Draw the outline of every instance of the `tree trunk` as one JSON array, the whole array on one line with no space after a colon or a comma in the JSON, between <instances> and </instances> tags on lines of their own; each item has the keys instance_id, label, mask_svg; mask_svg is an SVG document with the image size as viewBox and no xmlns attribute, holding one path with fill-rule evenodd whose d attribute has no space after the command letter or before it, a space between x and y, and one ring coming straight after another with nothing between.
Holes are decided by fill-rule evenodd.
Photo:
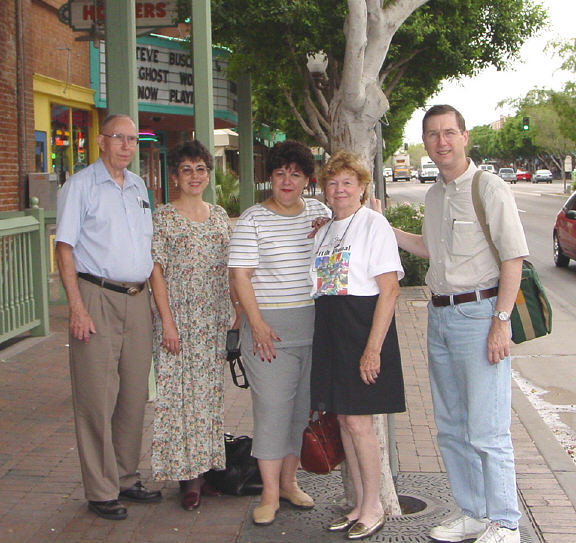
<instances>
[{"instance_id":1,"label":"tree trunk","mask_svg":"<svg viewBox=\"0 0 576 543\"><path fill-rule=\"evenodd\" d=\"M365 87L365 100L362 107L358 110L351 109L342 97L340 88L336 93L330 104L330 140L332 153L341 149L354 150L360 154L371 171L373 166L376 153L376 139L375 128L377 123L389 109L389 103L381 88L376 84Z\"/></svg>"},{"instance_id":2,"label":"tree trunk","mask_svg":"<svg viewBox=\"0 0 576 543\"><path fill-rule=\"evenodd\" d=\"M380 73L392 39L397 29L412 12L429 0L397 0L385 3L377 0L347 0L349 10L344 29L346 40L346 49L339 87L335 88L329 107L329 141L331 154L341 149L353 151L361 155L369 169L373 172L377 138L375 132L376 125L389 109L389 102L382 89ZM384 510L388 515L400 515L401 511L390 468L386 419L385 415L373 415L373 422L380 446L381 468L381 499ZM345 466L342 473L346 499L349 504L355 503L353 486Z\"/></svg>"},{"instance_id":3,"label":"tree trunk","mask_svg":"<svg viewBox=\"0 0 576 543\"><path fill-rule=\"evenodd\" d=\"M402 514L392 475L389 460L387 419L386 415L373 415L373 423L380 446L381 473L380 490L380 498L386 515L400 515ZM356 502L355 491L347 467L345 460L341 466L341 470L344 489L344 507L353 507Z\"/></svg>"}]
</instances>

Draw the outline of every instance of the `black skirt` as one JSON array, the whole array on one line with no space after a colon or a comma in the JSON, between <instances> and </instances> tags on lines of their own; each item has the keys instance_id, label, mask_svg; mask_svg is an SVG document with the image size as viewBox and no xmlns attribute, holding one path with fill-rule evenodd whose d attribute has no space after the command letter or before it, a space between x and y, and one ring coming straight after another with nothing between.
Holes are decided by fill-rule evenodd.
<instances>
[{"instance_id":1,"label":"black skirt","mask_svg":"<svg viewBox=\"0 0 576 543\"><path fill-rule=\"evenodd\" d=\"M367 342L378 296L328 296L318 297L315 302L315 323L311 377L311 409L353 415L393 413L406 411L403 376L395 321L393 317L381 351L381 371L375 383L368 386L360 379L359 362Z\"/></svg>"}]
</instances>

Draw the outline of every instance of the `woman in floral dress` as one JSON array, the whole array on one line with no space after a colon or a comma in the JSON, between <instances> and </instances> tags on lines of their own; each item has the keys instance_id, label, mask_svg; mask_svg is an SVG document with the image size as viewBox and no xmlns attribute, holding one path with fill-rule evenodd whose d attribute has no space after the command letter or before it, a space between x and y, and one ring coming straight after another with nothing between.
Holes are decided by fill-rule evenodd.
<instances>
[{"instance_id":1,"label":"woman in floral dress","mask_svg":"<svg viewBox=\"0 0 576 543\"><path fill-rule=\"evenodd\" d=\"M198 140L177 145L168 156L171 177L180 191L179 198L157 210L154 215L153 259L154 269L150 280L156 305L154 343L154 358L157 386L152 454L153 475L155 480L180 481L181 506L189 510L199 506L203 483L202 474L212 468L225 469L223 426L223 377L226 333L230 323L230 309L227 270L227 258L230 229L228 217L223 208L203 202L202 195L209 182L214 159Z\"/></svg>"}]
</instances>

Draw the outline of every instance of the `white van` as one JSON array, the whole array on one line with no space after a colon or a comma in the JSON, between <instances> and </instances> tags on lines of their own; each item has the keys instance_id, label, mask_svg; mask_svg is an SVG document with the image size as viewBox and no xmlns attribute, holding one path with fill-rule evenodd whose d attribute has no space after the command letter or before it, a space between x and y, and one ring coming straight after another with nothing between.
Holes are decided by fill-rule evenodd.
<instances>
[{"instance_id":1,"label":"white van","mask_svg":"<svg viewBox=\"0 0 576 543\"><path fill-rule=\"evenodd\" d=\"M479 169L491 172L492 173L496 173L495 167L491 164L480 164L479 167Z\"/></svg>"}]
</instances>

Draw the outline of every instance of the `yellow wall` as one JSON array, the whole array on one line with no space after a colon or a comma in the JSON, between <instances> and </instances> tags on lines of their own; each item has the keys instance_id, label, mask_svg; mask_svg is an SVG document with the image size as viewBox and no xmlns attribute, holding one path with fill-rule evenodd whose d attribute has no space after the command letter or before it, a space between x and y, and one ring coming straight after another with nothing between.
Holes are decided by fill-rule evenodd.
<instances>
[{"instance_id":1,"label":"yellow wall","mask_svg":"<svg viewBox=\"0 0 576 543\"><path fill-rule=\"evenodd\" d=\"M99 129L98 111L94 106L94 90L66 83L43 75L35 74L33 82L34 94L34 104L35 130L42 131L47 134L47 170L52 172L51 121L51 104L55 103L73 108L88 110L90 112L89 141L89 162L93 162L99 157L99 151L96 139ZM72 163L71 155L68 162ZM68 152L72 153L71 146Z\"/></svg>"}]
</instances>

